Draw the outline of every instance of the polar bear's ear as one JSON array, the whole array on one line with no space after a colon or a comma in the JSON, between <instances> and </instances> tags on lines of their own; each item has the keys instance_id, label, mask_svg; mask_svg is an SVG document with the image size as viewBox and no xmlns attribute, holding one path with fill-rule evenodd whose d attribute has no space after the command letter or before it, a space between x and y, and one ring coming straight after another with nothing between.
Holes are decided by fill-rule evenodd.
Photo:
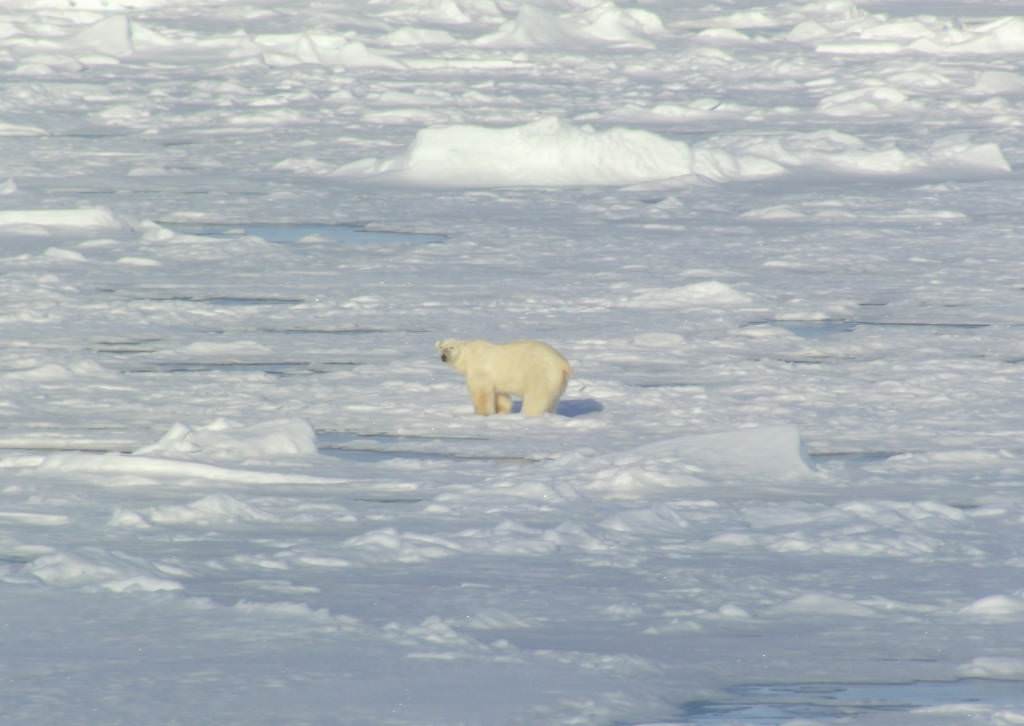
<instances>
[{"instance_id":1,"label":"polar bear's ear","mask_svg":"<svg viewBox=\"0 0 1024 726\"><path fill-rule=\"evenodd\" d=\"M438 350L442 350L444 341L440 340L436 340L438 341L435 341L435 348Z\"/></svg>"}]
</instances>

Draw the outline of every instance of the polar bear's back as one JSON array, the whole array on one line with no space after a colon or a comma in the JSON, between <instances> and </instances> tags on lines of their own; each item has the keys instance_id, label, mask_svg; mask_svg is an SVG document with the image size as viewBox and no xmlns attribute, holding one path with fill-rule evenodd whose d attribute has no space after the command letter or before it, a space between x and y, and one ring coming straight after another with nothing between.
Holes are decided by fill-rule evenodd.
<instances>
[{"instance_id":1,"label":"polar bear's back","mask_svg":"<svg viewBox=\"0 0 1024 726\"><path fill-rule=\"evenodd\" d=\"M535 360L545 360L555 364L567 367L569 364L565 357L554 348L545 342L536 340L525 339L503 344L497 344L496 347L500 347L508 349L510 353L530 356Z\"/></svg>"},{"instance_id":2,"label":"polar bear's back","mask_svg":"<svg viewBox=\"0 0 1024 726\"><path fill-rule=\"evenodd\" d=\"M545 385L561 389L571 373L570 363L556 350L542 341L522 340L501 344L480 340L469 342L473 349L472 357L480 367L480 372L491 378L498 389L508 393L521 394L532 385L541 382L534 379L539 376L543 378Z\"/></svg>"}]
</instances>

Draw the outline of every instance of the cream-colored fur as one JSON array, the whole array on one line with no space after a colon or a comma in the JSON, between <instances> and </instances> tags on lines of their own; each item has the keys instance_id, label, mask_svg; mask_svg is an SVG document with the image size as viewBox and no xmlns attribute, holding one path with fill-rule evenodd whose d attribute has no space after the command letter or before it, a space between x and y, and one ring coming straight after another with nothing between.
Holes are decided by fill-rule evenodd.
<instances>
[{"instance_id":1,"label":"cream-colored fur","mask_svg":"<svg viewBox=\"0 0 1024 726\"><path fill-rule=\"evenodd\" d=\"M510 413L512 406L511 396L522 397L522 413L528 417L554 411L572 373L569 363L560 353L546 343L533 340L522 340L504 344L497 344L482 340L461 340L447 339L436 344L443 361L465 376L476 413L482 415Z\"/></svg>"}]
</instances>

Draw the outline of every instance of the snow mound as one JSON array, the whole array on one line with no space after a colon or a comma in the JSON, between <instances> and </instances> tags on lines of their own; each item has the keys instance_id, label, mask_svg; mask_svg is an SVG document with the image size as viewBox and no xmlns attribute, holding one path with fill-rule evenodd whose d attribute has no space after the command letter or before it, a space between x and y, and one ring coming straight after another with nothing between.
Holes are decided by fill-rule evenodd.
<instances>
[{"instance_id":1,"label":"snow mound","mask_svg":"<svg viewBox=\"0 0 1024 726\"><path fill-rule=\"evenodd\" d=\"M1016 94L1024 93L1024 77L1012 72L996 70L988 70L978 73L974 85L970 90L972 94L985 95Z\"/></svg>"},{"instance_id":2,"label":"snow mound","mask_svg":"<svg viewBox=\"0 0 1024 726\"><path fill-rule=\"evenodd\" d=\"M392 0L379 14L381 18L410 22L417 21L433 24L458 26L478 22L498 23L505 17L495 0Z\"/></svg>"},{"instance_id":3,"label":"snow mound","mask_svg":"<svg viewBox=\"0 0 1024 726\"><path fill-rule=\"evenodd\" d=\"M225 495L210 495L185 505L167 505L151 508L142 514L150 523L165 525L192 525L203 526L235 524L242 522L271 522L277 520L272 514L247 504L235 498Z\"/></svg>"},{"instance_id":4,"label":"snow mound","mask_svg":"<svg viewBox=\"0 0 1024 726\"><path fill-rule=\"evenodd\" d=\"M976 143L968 134L955 134L937 139L924 149L908 150L890 143L874 145L854 135L830 129L820 131L772 136L717 137L705 144L736 157L748 156L769 160L788 170L805 170L829 174L867 176L891 176L944 173L961 171L976 174L1002 174L1011 172L1011 167L998 145L988 142ZM831 113L849 114L854 106L861 115L875 115L879 109L880 97L870 95L842 99L846 106L840 111L841 105L825 106Z\"/></svg>"},{"instance_id":5,"label":"snow mound","mask_svg":"<svg viewBox=\"0 0 1024 726\"><path fill-rule=\"evenodd\" d=\"M140 480L148 484L160 477L178 480L198 480L240 484L280 484L285 482L311 484L333 484L338 480L313 476L222 466L173 458L109 453L100 454L72 452L62 452L46 456L26 455L0 458L0 469L30 470L74 476L87 475L97 483L107 486L135 486Z\"/></svg>"},{"instance_id":6,"label":"snow mound","mask_svg":"<svg viewBox=\"0 0 1024 726\"><path fill-rule=\"evenodd\" d=\"M176 353L194 357L210 357L221 358L230 356L265 355L272 353L272 349L256 341L244 340L236 341L200 341L191 343L180 348Z\"/></svg>"},{"instance_id":7,"label":"snow mound","mask_svg":"<svg viewBox=\"0 0 1024 726\"><path fill-rule=\"evenodd\" d=\"M370 49L363 42L335 34L308 32L304 33L256 35L251 39L256 48L260 50L263 61L273 67L284 67L301 64L314 64L358 68L381 68L402 69L402 63Z\"/></svg>"},{"instance_id":8,"label":"snow mound","mask_svg":"<svg viewBox=\"0 0 1024 726\"><path fill-rule=\"evenodd\" d=\"M0 121L0 137L6 136L15 137L23 137L44 136L48 134L44 129L34 126L9 123Z\"/></svg>"},{"instance_id":9,"label":"snow mound","mask_svg":"<svg viewBox=\"0 0 1024 726\"><path fill-rule=\"evenodd\" d=\"M964 23L952 24L939 17L919 16L912 18L892 18L883 14L865 15L857 17L809 20L799 24L789 34L790 40L815 42L815 49L820 52L842 54L892 54L912 51L937 55L990 55L1024 53L1024 17L1005 17L971 26Z\"/></svg>"},{"instance_id":10,"label":"snow mound","mask_svg":"<svg viewBox=\"0 0 1024 726\"><path fill-rule=\"evenodd\" d=\"M110 210L103 207L96 208L66 209L0 210L0 226L28 225L42 227L97 229L118 230L127 226Z\"/></svg>"},{"instance_id":11,"label":"snow mound","mask_svg":"<svg viewBox=\"0 0 1024 726\"><path fill-rule=\"evenodd\" d=\"M800 434L796 426L778 425L686 437L650 444L631 450L630 454L653 458L669 456L684 461L689 465L703 470L698 476L708 476L718 479L733 478L756 482L766 480L795 481L815 474L804 455Z\"/></svg>"},{"instance_id":12,"label":"snow mound","mask_svg":"<svg viewBox=\"0 0 1024 726\"><path fill-rule=\"evenodd\" d=\"M727 284L716 281L706 281L678 287L645 289L622 303L626 307L657 309L668 309L680 307L725 307L750 303L752 299L747 295L736 290Z\"/></svg>"},{"instance_id":13,"label":"snow mound","mask_svg":"<svg viewBox=\"0 0 1024 726\"><path fill-rule=\"evenodd\" d=\"M1024 658L989 656L975 658L969 663L962 666L958 669L960 674L965 677L1015 680L1024 678Z\"/></svg>"},{"instance_id":14,"label":"snow mound","mask_svg":"<svg viewBox=\"0 0 1024 726\"><path fill-rule=\"evenodd\" d=\"M29 358L18 362L19 367L9 372L0 374L0 380L23 381L29 381L39 383L52 383L63 382L85 378L97 378L104 379L114 377L113 373L94 361L86 359L67 361L63 363L51 362L42 362L34 358Z\"/></svg>"},{"instance_id":15,"label":"snow mound","mask_svg":"<svg viewBox=\"0 0 1024 726\"><path fill-rule=\"evenodd\" d=\"M907 110L919 110L919 105L910 100L906 94L894 87L882 85L845 91L825 97L818 105L818 110L825 115L837 117L884 117Z\"/></svg>"},{"instance_id":16,"label":"snow mound","mask_svg":"<svg viewBox=\"0 0 1024 726\"><path fill-rule=\"evenodd\" d=\"M622 186L678 180L689 182L698 178L720 183L769 178L800 169L829 174L886 176L924 174L962 170L971 173L1010 173L1011 167L995 143L975 143L966 133L940 138L922 150L904 150L894 144L873 145L853 135L834 130L771 136L718 136L694 146L644 130L618 127L600 131L588 125L575 125L555 116L518 126L484 127L470 124L422 128L405 151L393 157L360 159L336 170L337 176L437 187L580 186ZM821 110L834 115L880 113L899 98L882 94L853 95L825 102Z\"/></svg>"},{"instance_id":17,"label":"snow mound","mask_svg":"<svg viewBox=\"0 0 1024 726\"><path fill-rule=\"evenodd\" d=\"M679 23L683 27L706 27L720 33L724 29L789 28L785 36L789 42L809 44L816 52L845 55L910 54L914 52L941 55L990 55L1024 53L1024 17L1005 17L975 22L938 15L892 15L880 12L871 12L845 0L825 0L820 2L794 4L786 3L737 12L730 15L707 18L697 18Z\"/></svg>"},{"instance_id":18,"label":"snow mound","mask_svg":"<svg viewBox=\"0 0 1024 726\"><path fill-rule=\"evenodd\" d=\"M245 425L223 419L218 419L207 425L196 428L178 422L156 443L137 450L134 454L175 456L200 454L206 457L221 459L262 459L283 456L299 456L317 453L315 432L308 422L298 419L284 419Z\"/></svg>"},{"instance_id":19,"label":"snow mound","mask_svg":"<svg viewBox=\"0 0 1024 726\"><path fill-rule=\"evenodd\" d=\"M475 43L481 46L499 48L550 48L561 49L574 46L605 45L648 48L653 46L649 38L664 32L665 28L659 16L649 11L640 9L622 9L612 2L601 2L589 8L558 14L527 4L521 7L516 17L502 24L498 30L477 39Z\"/></svg>"},{"instance_id":20,"label":"snow mound","mask_svg":"<svg viewBox=\"0 0 1024 726\"><path fill-rule=\"evenodd\" d=\"M660 493L670 493L707 487L713 482L734 483L748 487L769 483L805 480L816 475L805 457L799 432L795 426L779 425L676 438L633 448L619 454L600 457L592 461L590 480L584 486L584 490L612 499L650 499ZM652 515L659 523L658 528L666 526L676 529L686 525L670 517L667 521L663 512ZM611 519L606 525L613 529L630 529L637 523L627 520Z\"/></svg>"},{"instance_id":21,"label":"snow mound","mask_svg":"<svg viewBox=\"0 0 1024 726\"><path fill-rule=\"evenodd\" d=\"M167 578L155 567L141 559L107 552L94 548L88 548L76 553L65 553L57 552L39 557L22 567L16 580L33 580L57 587L80 588L89 591L106 590L119 593L172 591L184 589L179 582Z\"/></svg>"},{"instance_id":22,"label":"snow mound","mask_svg":"<svg viewBox=\"0 0 1024 726\"><path fill-rule=\"evenodd\" d=\"M981 619L1001 619L1020 618L1024 617L1024 598L1020 597L1004 595L993 595L978 600L962 609L960 613L966 616Z\"/></svg>"},{"instance_id":23,"label":"snow mound","mask_svg":"<svg viewBox=\"0 0 1024 726\"><path fill-rule=\"evenodd\" d=\"M772 614L784 616L853 617L869 617L875 615L875 611L849 598L839 597L824 593L807 593L780 604L771 610Z\"/></svg>"},{"instance_id":24,"label":"snow mound","mask_svg":"<svg viewBox=\"0 0 1024 726\"><path fill-rule=\"evenodd\" d=\"M383 175L398 181L430 186L523 186L622 185L686 175L693 173L693 155L688 143L669 140L651 132L621 128L599 131L587 126L576 126L558 118L550 117L520 126L496 128L467 125L432 127L421 130L405 152L391 159L366 159L341 167L340 175L363 176Z\"/></svg>"},{"instance_id":25,"label":"snow mound","mask_svg":"<svg viewBox=\"0 0 1024 726\"><path fill-rule=\"evenodd\" d=\"M402 532L392 528L384 528L367 532L347 539L343 543L346 552L362 563L373 564L398 563L405 564L416 564L451 556L459 552L460 548L456 543L446 539L430 535Z\"/></svg>"},{"instance_id":26,"label":"snow mound","mask_svg":"<svg viewBox=\"0 0 1024 726\"><path fill-rule=\"evenodd\" d=\"M130 56L134 51L132 23L126 15L114 15L99 21L76 34L72 40L72 44L83 49L91 50L117 57Z\"/></svg>"},{"instance_id":27,"label":"snow mound","mask_svg":"<svg viewBox=\"0 0 1024 726\"><path fill-rule=\"evenodd\" d=\"M10 0L6 5L28 9L86 11L137 11L152 8L159 8L171 4L171 0ZM197 4L202 0L173 0L178 5Z\"/></svg>"}]
</instances>

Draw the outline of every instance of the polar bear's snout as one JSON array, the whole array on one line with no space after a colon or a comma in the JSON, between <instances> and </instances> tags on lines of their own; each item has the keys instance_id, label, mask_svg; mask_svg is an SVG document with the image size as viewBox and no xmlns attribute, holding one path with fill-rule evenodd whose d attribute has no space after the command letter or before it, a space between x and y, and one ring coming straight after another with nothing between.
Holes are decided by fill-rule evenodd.
<instances>
[{"instance_id":1,"label":"polar bear's snout","mask_svg":"<svg viewBox=\"0 0 1024 726\"><path fill-rule=\"evenodd\" d=\"M436 350L440 351L440 358L442 362L449 363L454 359L452 342L449 340L440 340L435 343Z\"/></svg>"}]
</instances>

